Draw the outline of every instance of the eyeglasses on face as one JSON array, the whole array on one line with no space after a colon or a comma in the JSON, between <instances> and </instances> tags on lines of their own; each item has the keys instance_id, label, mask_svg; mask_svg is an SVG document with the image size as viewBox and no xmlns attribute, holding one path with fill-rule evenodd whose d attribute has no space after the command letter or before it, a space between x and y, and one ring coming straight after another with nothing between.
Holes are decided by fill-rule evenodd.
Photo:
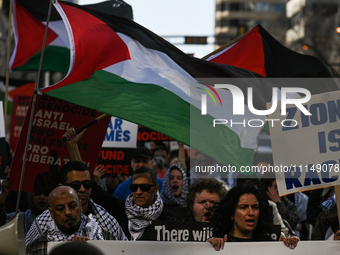
<instances>
[{"instance_id":1,"label":"eyeglasses on face","mask_svg":"<svg viewBox=\"0 0 340 255\"><path fill-rule=\"evenodd\" d=\"M89 189L93 187L93 181L91 180L86 180L82 182L78 181L76 181L69 183L64 184L68 186L69 186L75 190L78 191L81 187L81 185L83 185L85 189Z\"/></svg>"},{"instance_id":2,"label":"eyeglasses on face","mask_svg":"<svg viewBox=\"0 0 340 255\"><path fill-rule=\"evenodd\" d=\"M130 189L132 192L136 192L138 189L139 187L141 191L144 192L148 192L151 188L152 187L156 186L157 185L147 184L132 184L130 185Z\"/></svg>"}]
</instances>

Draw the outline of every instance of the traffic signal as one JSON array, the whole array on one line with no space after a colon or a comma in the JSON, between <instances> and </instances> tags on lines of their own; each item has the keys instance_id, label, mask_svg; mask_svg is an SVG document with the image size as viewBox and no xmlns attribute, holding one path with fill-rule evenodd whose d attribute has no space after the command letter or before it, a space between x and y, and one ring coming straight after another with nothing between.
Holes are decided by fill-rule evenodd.
<instances>
[{"instance_id":1,"label":"traffic signal","mask_svg":"<svg viewBox=\"0 0 340 255\"><path fill-rule=\"evenodd\" d=\"M207 36L185 36L185 44L207 44Z\"/></svg>"}]
</instances>

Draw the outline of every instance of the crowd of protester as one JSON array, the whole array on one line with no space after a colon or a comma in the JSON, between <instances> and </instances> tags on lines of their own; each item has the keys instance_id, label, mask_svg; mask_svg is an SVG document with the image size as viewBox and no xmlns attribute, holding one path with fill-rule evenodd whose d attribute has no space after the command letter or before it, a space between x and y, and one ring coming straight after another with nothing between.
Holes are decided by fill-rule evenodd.
<instances>
[{"instance_id":1,"label":"crowd of protester","mask_svg":"<svg viewBox=\"0 0 340 255\"><path fill-rule=\"evenodd\" d=\"M131 176L107 174L102 166L96 166L92 175L88 166L83 162L77 144L86 131L77 134L72 127L64 135L71 160L59 169L58 184L47 190L39 190L39 185L35 185L35 192L26 195L27 210L20 211L23 220L26 237L27 254L47 254L47 242L54 241L121 240L130 241L143 240L152 240L151 227L153 221L189 221L197 224L210 223L212 227L212 237L208 240L216 250L222 249L226 242L281 241L290 248L295 248L299 240L340 240L340 235L335 196L332 188L322 189L304 193L300 192L286 196L279 196L275 177L262 174L244 176L234 173L224 178L201 178L197 175L192 176L183 144L179 143L177 152L171 152L165 143L153 143L153 148L139 147L131 154ZM15 201L9 198L11 192L11 179L7 177L2 181L0 199L0 226L11 220L16 214L10 209ZM272 164L272 159L267 156L255 155L254 165ZM68 244L69 249L83 249L76 245ZM203 160L203 154L197 152L197 160ZM271 235L276 231L277 235Z\"/></svg>"}]
</instances>

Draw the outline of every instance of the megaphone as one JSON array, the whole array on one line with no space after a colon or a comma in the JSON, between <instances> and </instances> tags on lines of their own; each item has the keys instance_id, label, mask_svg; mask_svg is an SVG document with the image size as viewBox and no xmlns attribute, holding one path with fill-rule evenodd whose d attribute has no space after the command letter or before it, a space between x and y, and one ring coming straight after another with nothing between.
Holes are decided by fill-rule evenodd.
<instances>
[{"instance_id":1,"label":"megaphone","mask_svg":"<svg viewBox=\"0 0 340 255\"><path fill-rule=\"evenodd\" d=\"M25 238L25 232L23 224L21 215L18 213L14 219L6 224L4 226L0 227L0 255L25 255L26 253Z\"/></svg>"}]
</instances>

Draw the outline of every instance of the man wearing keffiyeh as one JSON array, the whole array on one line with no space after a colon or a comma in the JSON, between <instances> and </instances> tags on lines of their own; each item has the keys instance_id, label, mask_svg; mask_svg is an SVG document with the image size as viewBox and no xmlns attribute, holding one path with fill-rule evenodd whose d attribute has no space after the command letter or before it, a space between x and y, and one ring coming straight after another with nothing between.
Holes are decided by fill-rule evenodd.
<instances>
[{"instance_id":1,"label":"man wearing keffiyeh","mask_svg":"<svg viewBox=\"0 0 340 255\"><path fill-rule=\"evenodd\" d=\"M110 240L114 238L109 232L101 228L90 214L89 218L80 212L82 211L76 191L70 187L64 186L59 186L50 193L49 200L50 208L45 212L49 212L51 217L53 220L46 223L47 228L42 230L39 226L41 222L38 216L26 237L27 255L43 255L47 254L47 242L52 241L68 241L75 240L79 241L96 240Z\"/></svg>"},{"instance_id":2,"label":"man wearing keffiyeh","mask_svg":"<svg viewBox=\"0 0 340 255\"><path fill-rule=\"evenodd\" d=\"M90 198L92 184L90 171L86 164L82 162L70 161L60 169L60 183L66 186L69 186L75 190L79 199L79 202L82 208L82 213L96 222L102 229L106 231L112 236L114 240L127 240L123 230L115 218L111 215L103 208L93 202ZM26 236L26 243L34 240L48 230L53 222L50 212L47 210L38 216L28 232Z\"/></svg>"},{"instance_id":3,"label":"man wearing keffiyeh","mask_svg":"<svg viewBox=\"0 0 340 255\"><path fill-rule=\"evenodd\" d=\"M141 167L133 172L131 188L132 194L126 199L125 208L128 219L128 228L133 240L151 240L151 225L152 221L157 220L175 221L180 219L179 217L164 207L163 203L158 194L157 193L158 189L156 173L152 169L145 167Z\"/></svg>"}]
</instances>

